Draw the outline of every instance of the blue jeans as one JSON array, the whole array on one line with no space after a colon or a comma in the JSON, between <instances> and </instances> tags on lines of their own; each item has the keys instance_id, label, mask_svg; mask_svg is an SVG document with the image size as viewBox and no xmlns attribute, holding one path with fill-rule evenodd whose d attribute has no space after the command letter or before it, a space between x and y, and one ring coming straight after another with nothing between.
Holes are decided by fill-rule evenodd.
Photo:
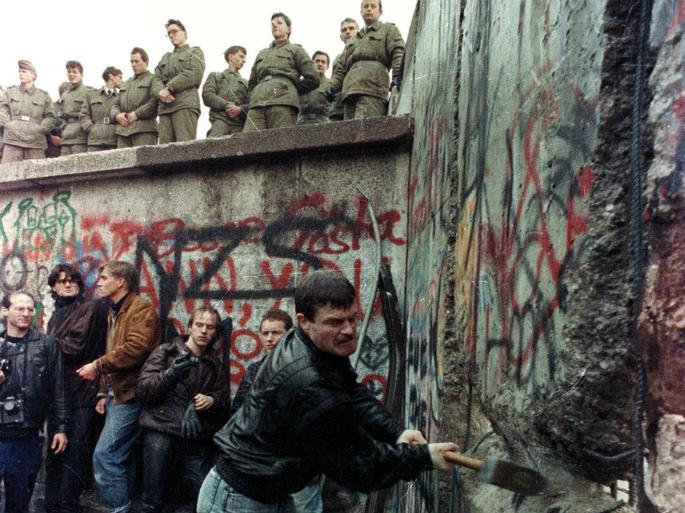
<instances>
[{"instance_id":1,"label":"blue jeans","mask_svg":"<svg viewBox=\"0 0 685 513\"><path fill-rule=\"evenodd\" d=\"M111 395L107 397L105 423L97 443L93 456L93 465L94 475L100 498L108 509L113 513L126 513L131 510L134 490L136 463L134 455L134 448L141 431L138 420L143 405L136 398L122 404L115 404Z\"/></svg>"},{"instance_id":2,"label":"blue jeans","mask_svg":"<svg viewBox=\"0 0 685 513\"><path fill-rule=\"evenodd\" d=\"M197 506L197 513L294 513L294 505L291 497L278 504L267 504L249 498L236 491L227 483L221 478L214 468L212 468L204 481L199 494Z\"/></svg>"},{"instance_id":3,"label":"blue jeans","mask_svg":"<svg viewBox=\"0 0 685 513\"><path fill-rule=\"evenodd\" d=\"M323 513L323 505L321 491L321 486L322 482L320 477L314 482L309 484L298 492L291 494L293 499L296 513Z\"/></svg>"},{"instance_id":4,"label":"blue jeans","mask_svg":"<svg viewBox=\"0 0 685 513\"><path fill-rule=\"evenodd\" d=\"M25 438L0 440L0 480L4 481L6 502L5 507L5 513L27 513L35 482L42 460L42 439L37 432Z\"/></svg>"}]
</instances>

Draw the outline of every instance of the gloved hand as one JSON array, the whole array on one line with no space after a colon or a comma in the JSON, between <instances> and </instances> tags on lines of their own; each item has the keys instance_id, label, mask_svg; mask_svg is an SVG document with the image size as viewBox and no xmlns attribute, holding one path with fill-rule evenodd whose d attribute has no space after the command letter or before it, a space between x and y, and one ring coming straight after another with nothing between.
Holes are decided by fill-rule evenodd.
<instances>
[{"instance_id":1,"label":"gloved hand","mask_svg":"<svg viewBox=\"0 0 685 513\"><path fill-rule=\"evenodd\" d=\"M194 402L191 402L187 408L182 419L181 426L181 433L184 438L189 439L197 438L200 434L202 429L201 422L195 409Z\"/></svg>"},{"instance_id":2,"label":"gloved hand","mask_svg":"<svg viewBox=\"0 0 685 513\"><path fill-rule=\"evenodd\" d=\"M170 367L164 371L163 376L168 382L175 385L185 378L189 375L191 366L195 365L195 363L191 358L191 353L184 353L176 358Z\"/></svg>"},{"instance_id":3,"label":"gloved hand","mask_svg":"<svg viewBox=\"0 0 685 513\"><path fill-rule=\"evenodd\" d=\"M391 90L395 87L400 88L401 83L402 79L401 74L399 69L394 69L393 68L391 77L390 90Z\"/></svg>"},{"instance_id":4,"label":"gloved hand","mask_svg":"<svg viewBox=\"0 0 685 513\"><path fill-rule=\"evenodd\" d=\"M329 86L329 87L325 89L323 93L325 97L329 102L333 102L335 99L338 93L337 89L333 86Z\"/></svg>"}]
</instances>

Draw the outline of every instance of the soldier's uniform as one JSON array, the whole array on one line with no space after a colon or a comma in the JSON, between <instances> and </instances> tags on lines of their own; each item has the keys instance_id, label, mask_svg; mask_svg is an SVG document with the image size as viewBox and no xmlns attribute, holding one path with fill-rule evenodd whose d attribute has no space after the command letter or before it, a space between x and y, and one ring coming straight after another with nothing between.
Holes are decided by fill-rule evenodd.
<instances>
[{"instance_id":1,"label":"soldier's uniform","mask_svg":"<svg viewBox=\"0 0 685 513\"><path fill-rule=\"evenodd\" d=\"M244 129L246 132L273 128L286 127L295 125L299 108L299 94L305 94L317 88L319 84L319 75L311 58L302 47L286 40L281 42L273 41L269 47L260 51L252 68L248 85L250 92L249 110Z\"/></svg>"},{"instance_id":2,"label":"soldier's uniform","mask_svg":"<svg viewBox=\"0 0 685 513\"><path fill-rule=\"evenodd\" d=\"M86 94L85 99L80 115L80 125L82 129L87 135L87 152L101 151L116 148L117 144L117 136L115 132L115 124L113 119L110 114L115 99L118 93L114 90L110 90L103 86L101 89L91 91Z\"/></svg>"},{"instance_id":3,"label":"soldier's uniform","mask_svg":"<svg viewBox=\"0 0 685 513\"><path fill-rule=\"evenodd\" d=\"M149 70L125 81L119 90L119 94L114 99L110 114L110 119L115 122L116 116L121 113L135 112L137 119L126 127L116 124L115 131L117 135L117 147L122 148L146 145L157 145L158 126L156 120L159 100L157 95L164 87L164 83Z\"/></svg>"},{"instance_id":4,"label":"soldier's uniform","mask_svg":"<svg viewBox=\"0 0 685 513\"><path fill-rule=\"evenodd\" d=\"M248 85L246 80L237 73L227 69L222 72L210 73L203 87L202 94L203 102L210 109L209 118L212 125L206 137L218 137L233 134L242 131L245 120L245 113L248 107ZM226 113L226 109L233 105L241 107L241 114L239 118L232 118Z\"/></svg>"},{"instance_id":5,"label":"soldier's uniform","mask_svg":"<svg viewBox=\"0 0 685 513\"><path fill-rule=\"evenodd\" d=\"M342 95L338 94L333 102L330 103L329 116L329 121L339 121L343 120L344 116L344 110L343 106ZM332 67L332 76L336 68L341 64L342 56L343 54L341 53L334 59ZM330 85L330 78L327 84Z\"/></svg>"},{"instance_id":6,"label":"soldier's uniform","mask_svg":"<svg viewBox=\"0 0 685 513\"><path fill-rule=\"evenodd\" d=\"M161 144L195 139L200 111L200 102L198 90L201 83L205 67L204 55L201 49L184 44L165 54L160 61L156 68L155 73L161 80L166 88L174 95L175 101L171 103L159 102L159 140Z\"/></svg>"},{"instance_id":7,"label":"soldier's uniform","mask_svg":"<svg viewBox=\"0 0 685 513\"><path fill-rule=\"evenodd\" d=\"M404 41L398 29L393 23L377 22L361 30L348 42L342 55L340 65L334 69L331 84L334 88L341 91L344 108L344 119L351 119L385 115L387 110L389 87L390 82L388 73L390 69L399 72L404 54Z\"/></svg>"},{"instance_id":8,"label":"soldier's uniform","mask_svg":"<svg viewBox=\"0 0 685 513\"><path fill-rule=\"evenodd\" d=\"M60 113L63 124L61 140L62 141L61 152L62 156L86 152L87 150L87 136L81 127L80 122L80 114L84 104L86 95L92 88L86 86L81 82L74 84L70 84L69 88L61 95L60 104Z\"/></svg>"},{"instance_id":9,"label":"soldier's uniform","mask_svg":"<svg viewBox=\"0 0 685 513\"><path fill-rule=\"evenodd\" d=\"M297 121L297 125L324 123L330 122L328 115L329 115L330 104L323 93L329 85L329 79L323 75L320 75L320 84L318 88L310 92L300 96L300 110Z\"/></svg>"},{"instance_id":10,"label":"soldier's uniform","mask_svg":"<svg viewBox=\"0 0 685 513\"><path fill-rule=\"evenodd\" d=\"M45 158L45 151L47 147L46 136L56 123L56 114L49 94L45 91L32 86L24 90L21 86L12 86L7 89L4 101L0 101L0 126L4 127L3 141L4 145L2 159L3 163Z\"/></svg>"}]
</instances>

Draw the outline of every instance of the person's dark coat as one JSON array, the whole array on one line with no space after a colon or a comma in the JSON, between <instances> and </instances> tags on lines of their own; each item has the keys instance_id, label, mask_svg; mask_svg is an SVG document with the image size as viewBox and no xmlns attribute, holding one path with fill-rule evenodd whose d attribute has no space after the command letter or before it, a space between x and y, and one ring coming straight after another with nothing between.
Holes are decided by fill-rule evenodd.
<instances>
[{"instance_id":1,"label":"person's dark coat","mask_svg":"<svg viewBox=\"0 0 685 513\"><path fill-rule=\"evenodd\" d=\"M348 358L340 358L320 351L303 331L298 328L288 332L266 359L241 407L214 438L220 452L216 468L222 479L244 496L266 503L278 503L302 488L318 474L326 474L339 483L359 491L368 492L389 486L400 479L409 480L416 478L422 470L432 467L427 445L395 444L403 429L365 386L358 383Z\"/></svg>"},{"instance_id":2,"label":"person's dark coat","mask_svg":"<svg viewBox=\"0 0 685 513\"><path fill-rule=\"evenodd\" d=\"M0 423L0 438L21 437L41 429L49 412L55 422L55 433L68 433L71 417L71 408L65 383L63 357L58 345L52 337L30 330L20 343L10 345L5 341L6 331L0 332L0 357L11 360L11 374L0 388L0 401L6 401L8 397L22 397L24 422L18 423Z\"/></svg>"},{"instance_id":3,"label":"person's dark coat","mask_svg":"<svg viewBox=\"0 0 685 513\"><path fill-rule=\"evenodd\" d=\"M186 337L177 337L172 341L162 344L152 352L142 369L136 385L136 395L144 404L139 422L142 427L181 437L181 421L188 406L199 392L214 399L214 403L209 410L198 412L202 427L201 438L209 439L226 421L230 413L229 401L230 397L225 372L219 359L213 355L211 346L198 359L198 364L190 368L190 375L175 386L163 377L164 371L170 367L176 358L189 350L185 344Z\"/></svg>"}]
</instances>

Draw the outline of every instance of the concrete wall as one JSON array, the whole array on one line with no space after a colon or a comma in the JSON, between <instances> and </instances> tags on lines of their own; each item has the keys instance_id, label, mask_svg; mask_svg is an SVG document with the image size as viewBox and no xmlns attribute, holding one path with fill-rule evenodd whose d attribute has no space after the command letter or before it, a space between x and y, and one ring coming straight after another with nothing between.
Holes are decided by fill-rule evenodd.
<instances>
[{"instance_id":1,"label":"concrete wall","mask_svg":"<svg viewBox=\"0 0 685 513\"><path fill-rule=\"evenodd\" d=\"M685 29L685 1L654 1L650 41L652 50L657 53L656 64L650 79L650 89L653 96L649 116L654 134L654 158L647 176L647 207L646 214L650 255L640 326L640 342L649 373L648 420L648 439L651 472L648 478L652 486L652 497L662 513L673 513L685 511L685 350L682 343L685 330L685 215L684 160L685 138L682 127L685 122L685 44L683 40Z\"/></svg>"},{"instance_id":2,"label":"concrete wall","mask_svg":"<svg viewBox=\"0 0 685 513\"><path fill-rule=\"evenodd\" d=\"M293 311L292 291L302 277L312 268L325 267L341 270L358 287L360 309L368 306L375 277L375 243L364 197L354 187L368 194L380 226L384 258L391 264L398 290L403 292L406 245L406 193L409 161L407 144L412 134L407 118L365 124L351 123L326 130L302 128L221 140L80 156L3 166L0 178L0 288L4 291L26 289L37 296L39 317L43 322L53 309L46 281L50 267L59 262L75 263L82 271L88 288L94 289L99 264L115 258L135 262L141 273L141 293L155 305L168 329L183 332L189 315L194 307L209 303L234 322L229 373L233 389L238 385L246 365L264 353L257 336L259 318L271 306ZM372 342L364 345L360 366L361 377L382 397L386 382L388 349L383 320L376 304L369 333Z\"/></svg>"}]
</instances>

